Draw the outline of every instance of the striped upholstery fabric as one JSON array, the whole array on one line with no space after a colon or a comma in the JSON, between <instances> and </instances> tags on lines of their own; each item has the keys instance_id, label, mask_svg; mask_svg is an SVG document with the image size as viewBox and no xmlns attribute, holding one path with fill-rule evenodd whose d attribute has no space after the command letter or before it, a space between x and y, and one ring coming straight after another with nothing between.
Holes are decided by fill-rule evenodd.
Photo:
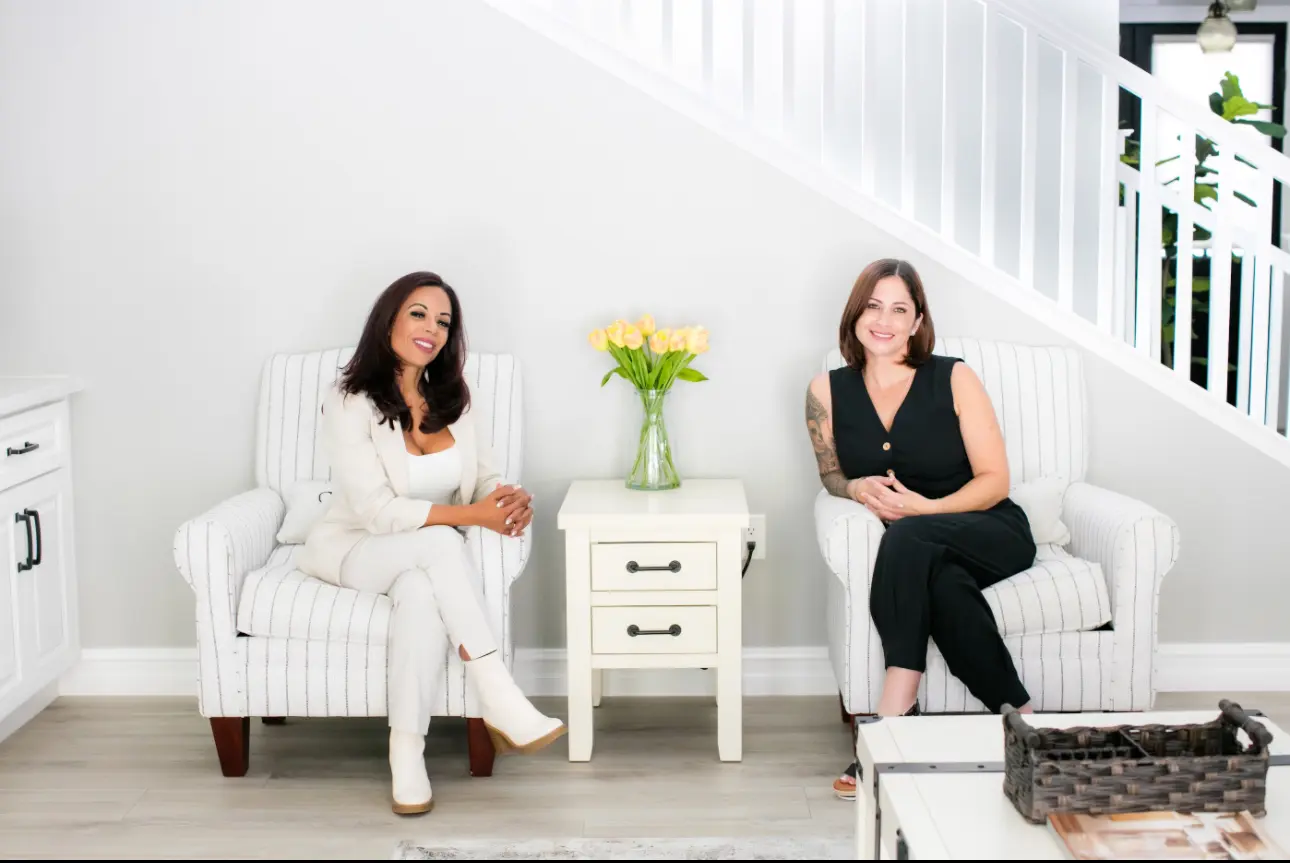
<instances>
[{"instance_id":1,"label":"striped upholstery fabric","mask_svg":"<svg viewBox=\"0 0 1290 863\"><path fill-rule=\"evenodd\" d=\"M1014 484L1053 475L1069 479L1061 516L1073 535L1068 548L1040 547L1034 567L984 592L1037 710L1148 710L1156 695L1152 678L1159 586L1177 559L1179 539L1174 522L1145 504L1083 482L1087 467L1084 386L1079 353L1067 348L1036 347L966 339L940 340L935 352L964 358L985 382L1003 430ZM815 507L817 541L829 570L827 624L831 660L847 710L860 715L876 709L885 672L882 648L868 611L868 597L874 561L884 529L880 521L859 504L819 492ZM929 645L928 665L919 699L929 712L977 712L984 709L947 670L935 645ZM825 358L825 370L842 365L836 349Z\"/></svg>"},{"instance_id":2,"label":"striped upholstery fabric","mask_svg":"<svg viewBox=\"0 0 1290 863\"><path fill-rule=\"evenodd\" d=\"M380 716L386 713L386 655L391 606L388 597L345 589L308 577L294 567L300 546L278 546L276 536L286 511L280 492L299 480L329 480L329 466L317 443L319 405L353 349L335 349L310 353L273 356L263 374L258 423L256 475L260 487L226 501L178 528L173 552L178 570L195 592L199 660L198 701L203 716ZM470 354L465 365L477 424L494 451L497 467L509 482L519 482L521 465L521 375L517 362L510 355ZM525 567L531 548L531 537L507 538L478 527L466 530L466 547L474 558L487 611L508 665L514 662L509 590ZM437 716L478 716L478 707L466 684L463 663L445 641L442 703L434 708Z\"/></svg>"}]
</instances>

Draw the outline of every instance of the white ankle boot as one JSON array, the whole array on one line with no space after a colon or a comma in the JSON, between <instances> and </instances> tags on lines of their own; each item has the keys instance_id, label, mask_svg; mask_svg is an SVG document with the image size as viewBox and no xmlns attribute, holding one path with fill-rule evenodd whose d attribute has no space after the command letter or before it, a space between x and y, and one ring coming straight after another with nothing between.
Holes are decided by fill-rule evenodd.
<instances>
[{"instance_id":1,"label":"white ankle boot","mask_svg":"<svg viewBox=\"0 0 1290 863\"><path fill-rule=\"evenodd\" d=\"M526 754L539 750L563 735L566 729L561 720L543 715L533 706L514 682L510 673L503 663L500 652L495 652L465 663L469 674L473 679L480 702L483 721L488 727L496 750L502 752L517 750Z\"/></svg>"},{"instance_id":2,"label":"white ankle boot","mask_svg":"<svg viewBox=\"0 0 1290 863\"><path fill-rule=\"evenodd\" d=\"M421 814L431 810L433 806L432 791L424 760L424 735L390 729L389 760L392 776L393 813L403 815Z\"/></svg>"}]
</instances>

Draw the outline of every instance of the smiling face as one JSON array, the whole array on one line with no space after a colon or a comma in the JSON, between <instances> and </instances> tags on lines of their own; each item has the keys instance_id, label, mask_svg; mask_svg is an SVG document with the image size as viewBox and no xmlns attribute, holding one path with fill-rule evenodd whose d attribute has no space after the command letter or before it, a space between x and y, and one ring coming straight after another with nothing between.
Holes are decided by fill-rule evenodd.
<instances>
[{"instance_id":1,"label":"smiling face","mask_svg":"<svg viewBox=\"0 0 1290 863\"><path fill-rule=\"evenodd\" d=\"M415 289L406 299L396 315L390 335L391 348L405 366L420 368L429 365L442 350L448 342L453 322L451 302L448 295L442 288L428 286Z\"/></svg>"},{"instance_id":2,"label":"smiling face","mask_svg":"<svg viewBox=\"0 0 1290 863\"><path fill-rule=\"evenodd\" d=\"M915 303L904 280L900 276L892 275L880 279L874 286L873 292L855 324L855 335L868 354L873 357L900 357L907 351L910 338L916 330L920 322Z\"/></svg>"}]
</instances>

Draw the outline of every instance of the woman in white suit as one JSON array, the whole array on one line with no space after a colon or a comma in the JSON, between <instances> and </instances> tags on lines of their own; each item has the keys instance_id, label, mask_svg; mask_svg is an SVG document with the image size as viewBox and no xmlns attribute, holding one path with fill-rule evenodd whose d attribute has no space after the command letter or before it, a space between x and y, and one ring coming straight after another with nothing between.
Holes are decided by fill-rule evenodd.
<instances>
[{"instance_id":1,"label":"woman in white suit","mask_svg":"<svg viewBox=\"0 0 1290 863\"><path fill-rule=\"evenodd\" d=\"M394 603L389 642L388 705L393 812L418 815L432 809L432 792L424 761L424 738L438 693L445 641L457 649L477 690L483 719L499 750L536 751L564 734L564 724L537 711L516 686L498 651L473 575L473 564L458 528L477 525L508 536L520 536L532 521L532 497L519 487L503 486L471 418L469 390L463 375L466 348L461 311L455 292L434 273L416 272L396 280L375 302L353 357L322 406L322 440L331 465L335 492L330 509L309 534L299 565L305 573L344 587L387 594Z\"/></svg>"}]
</instances>

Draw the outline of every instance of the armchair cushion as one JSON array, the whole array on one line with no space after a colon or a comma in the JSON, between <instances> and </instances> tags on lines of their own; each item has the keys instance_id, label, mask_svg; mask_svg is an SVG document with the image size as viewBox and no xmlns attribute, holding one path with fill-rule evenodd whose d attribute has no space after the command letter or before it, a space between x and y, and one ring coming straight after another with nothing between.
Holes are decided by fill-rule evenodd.
<instances>
[{"instance_id":1,"label":"armchair cushion","mask_svg":"<svg viewBox=\"0 0 1290 863\"><path fill-rule=\"evenodd\" d=\"M1085 631L1098 628L1111 620L1111 606L1105 577L1099 564L1072 556L1056 545L1040 545L1032 567L983 591L1004 637ZM845 587L856 593L851 599L868 613L868 596L874 564L885 528L879 519L860 504L822 492L818 493L815 506L817 539L826 562Z\"/></svg>"},{"instance_id":2,"label":"armchair cushion","mask_svg":"<svg viewBox=\"0 0 1290 863\"><path fill-rule=\"evenodd\" d=\"M336 586L300 572L294 565L300 551L300 546L284 545L275 550L265 566L250 573L245 580L237 615L237 631L248 636L375 645L384 646L387 642L392 604L387 596Z\"/></svg>"},{"instance_id":3,"label":"armchair cushion","mask_svg":"<svg viewBox=\"0 0 1290 863\"><path fill-rule=\"evenodd\" d=\"M1072 556L1056 545L1041 545L1031 568L986 589L982 593L991 608L1002 635L1008 636L1051 634L1095 629L1111 620L1111 606L1101 566Z\"/></svg>"}]
</instances>

